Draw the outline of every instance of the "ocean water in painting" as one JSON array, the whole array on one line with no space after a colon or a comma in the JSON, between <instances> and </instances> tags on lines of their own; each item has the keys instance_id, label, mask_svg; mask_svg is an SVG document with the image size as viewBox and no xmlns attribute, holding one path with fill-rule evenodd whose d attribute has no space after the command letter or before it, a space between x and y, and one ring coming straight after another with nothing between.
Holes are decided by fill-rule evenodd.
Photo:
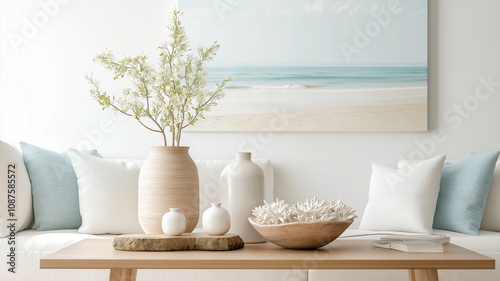
<instances>
[{"instance_id":1,"label":"ocean water in painting","mask_svg":"<svg viewBox=\"0 0 500 281\"><path fill-rule=\"evenodd\" d=\"M232 75L235 79L228 83L224 98L219 103L195 129L200 130L259 130L270 126L270 122L283 114L293 117L283 130L294 131L354 131L427 130L427 67L401 67L212 67L207 68L209 75L208 81L212 84L221 80L224 75Z\"/></svg>"},{"instance_id":2,"label":"ocean water in painting","mask_svg":"<svg viewBox=\"0 0 500 281\"><path fill-rule=\"evenodd\" d=\"M257 131L278 128L283 131L427 131L428 70L427 65L427 0L341 0L233 1L179 0L179 9L184 12L182 18L192 48L211 45L215 40L220 47L215 58L207 67L209 73L208 84L213 85L227 75L233 75L234 81L228 82L224 98L193 128L197 130L234 131ZM283 122L280 127L273 120Z\"/></svg>"},{"instance_id":3,"label":"ocean water in painting","mask_svg":"<svg viewBox=\"0 0 500 281\"><path fill-rule=\"evenodd\" d=\"M277 88L286 89L325 87L341 89L364 88L414 87L427 87L427 67L208 67L209 77L208 82L220 81L223 76L229 74L235 78L228 84L228 88L279 89Z\"/></svg>"}]
</instances>

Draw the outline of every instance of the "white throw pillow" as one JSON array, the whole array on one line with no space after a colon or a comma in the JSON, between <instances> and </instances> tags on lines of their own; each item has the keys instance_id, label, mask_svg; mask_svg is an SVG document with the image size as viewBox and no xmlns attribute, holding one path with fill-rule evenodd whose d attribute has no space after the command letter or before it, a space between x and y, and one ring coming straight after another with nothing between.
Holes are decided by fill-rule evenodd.
<instances>
[{"instance_id":1,"label":"white throw pillow","mask_svg":"<svg viewBox=\"0 0 500 281\"><path fill-rule=\"evenodd\" d=\"M73 149L69 149L68 153L71 158L77 179L78 185L80 210L82 218L82 224L78 231L81 233L98 234L119 234L144 233L138 219L138 178L142 161L126 160L104 159L87 154Z\"/></svg>"},{"instance_id":2,"label":"white throw pillow","mask_svg":"<svg viewBox=\"0 0 500 281\"><path fill-rule=\"evenodd\" d=\"M32 203L31 186L28 174L21 153L14 147L2 141L0 141L0 219L0 237L5 237L11 235L11 230L9 226L13 225L14 233L33 226L33 210Z\"/></svg>"},{"instance_id":3,"label":"white throw pillow","mask_svg":"<svg viewBox=\"0 0 500 281\"><path fill-rule=\"evenodd\" d=\"M500 161L497 161L495 168L493 178L487 199L486 205L482 220L480 229L498 232L500 232Z\"/></svg>"},{"instance_id":4,"label":"white throw pillow","mask_svg":"<svg viewBox=\"0 0 500 281\"><path fill-rule=\"evenodd\" d=\"M439 192L441 173L445 159L444 154L425 161L415 162L410 164L408 161L400 161L397 168L387 167L376 164L372 165L372 174L369 192L369 200L367 205L359 228L365 230L397 231L421 233L428 233L432 232L432 228L434 215Z\"/></svg>"}]
</instances>

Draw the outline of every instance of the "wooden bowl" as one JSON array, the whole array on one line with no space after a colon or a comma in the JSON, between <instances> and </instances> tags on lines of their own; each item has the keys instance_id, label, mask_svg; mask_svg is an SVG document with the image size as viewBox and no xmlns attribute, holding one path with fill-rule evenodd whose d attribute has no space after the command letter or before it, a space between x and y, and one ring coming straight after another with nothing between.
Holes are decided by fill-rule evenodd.
<instances>
[{"instance_id":1,"label":"wooden bowl","mask_svg":"<svg viewBox=\"0 0 500 281\"><path fill-rule=\"evenodd\" d=\"M253 217L250 217L249 220L251 224L256 230L260 234L268 241L284 248L293 249L317 249L330 243L340 236L353 222L353 219L349 221L341 222L323 221L302 223L298 222L275 225L261 225L256 223Z\"/></svg>"}]
</instances>

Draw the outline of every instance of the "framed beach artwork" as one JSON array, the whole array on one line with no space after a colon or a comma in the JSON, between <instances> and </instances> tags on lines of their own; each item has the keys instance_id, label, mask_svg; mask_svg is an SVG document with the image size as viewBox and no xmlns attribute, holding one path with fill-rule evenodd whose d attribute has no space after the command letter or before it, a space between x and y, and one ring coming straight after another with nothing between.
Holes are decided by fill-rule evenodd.
<instances>
[{"instance_id":1,"label":"framed beach artwork","mask_svg":"<svg viewBox=\"0 0 500 281\"><path fill-rule=\"evenodd\" d=\"M210 84L222 80L223 75L232 75L235 79L227 85L225 97L191 131L259 131L263 130L284 131L427 131L427 12L427 0L214 0L178 0L178 9L184 13L181 18L193 50L199 46L210 46L215 40L221 45L216 57L207 67Z\"/></svg>"}]
</instances>

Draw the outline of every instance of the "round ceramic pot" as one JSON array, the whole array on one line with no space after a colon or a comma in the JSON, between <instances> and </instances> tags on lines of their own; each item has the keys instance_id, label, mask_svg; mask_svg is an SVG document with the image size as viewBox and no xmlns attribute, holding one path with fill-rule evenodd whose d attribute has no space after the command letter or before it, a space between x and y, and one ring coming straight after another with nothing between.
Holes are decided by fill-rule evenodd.
<instances>
[{"instance_id":1,"label":"round ceramic pot","mask_svg":"<svg viewBox=\"0 0 500 281\"><path fill-rule=\"evenodd\" d=\"M167 235L173 236L177 236L180 235L185 232L186 228L186 220L185 216L181 213L179 208L170 208L170 212L165 213L162 218L162 228L163 232Z\"/></svg>"},{"instance_id":2,"label":"round ceramic pot","mask_svg":"<svg viewBox=\"0 0 500 281\"><path fill-rule=\"evenodd\" d=\"M206 210L203 214L202 221L203 230L208 234L213 235L223 235L229 231L231 224L231 217L228 211L221 207L221 202L217 202L215 203L211 203L212 206Z\"/></svg>"}]
</instances>

